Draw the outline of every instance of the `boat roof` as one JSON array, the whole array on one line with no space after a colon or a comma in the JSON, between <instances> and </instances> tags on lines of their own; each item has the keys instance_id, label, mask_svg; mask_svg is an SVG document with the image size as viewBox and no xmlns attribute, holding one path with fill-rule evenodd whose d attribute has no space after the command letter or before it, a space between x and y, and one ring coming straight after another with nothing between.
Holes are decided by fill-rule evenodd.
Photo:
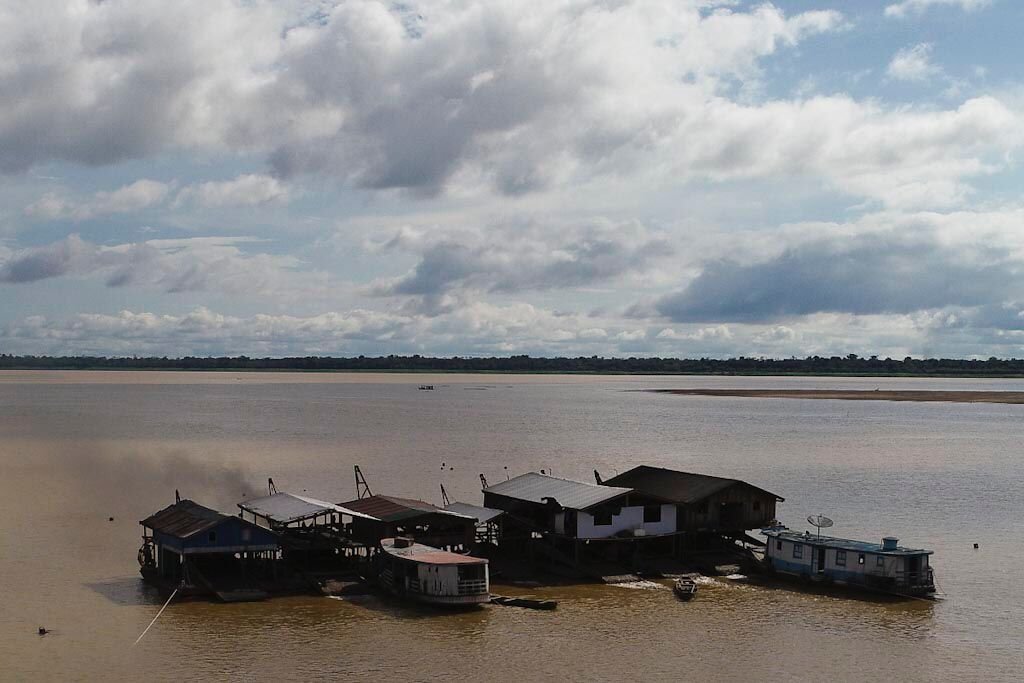
<instances>
[{"instance_id":1,"label":"boat roof","mask_svg":"<svg viewBox=\"0 0 1024 683\"><path fill-rule=\"evenodd\" d=\"M777 538L810 545L817 545L857 552L868 552L876 554L893 555L908 555L933 554L934 551L898 546L894 549L883 549L882 544L827 536L818 537L816 533L808 532L798 532L785 528L769 528L761 530L761 534L771 538Z\"/></svg>"},{"instance_id":2,"label":"boat roof","mask_svg":"<svg viewBox=\"0 0 1024 683\"><path fill-rule=\"evenodd\" d=\"M361 516L389 523L422 516L428 514L440 514L468 520L474 519L473 517L440 508L424 501L380 495L374 495L362 499L341 503L342 507L361 513Z\"/></svg>"},{"instance_id":3,"label":"boat roof","mask_svg":"<svg viewBox=\"0 0 1024 683\"><path fill-rule=\"evenodd\" d=\"M423 564L450 565L474 565L487 564L489 560L455 553L417 543L413 543L406 547L398 548L394 546L395 538L386 538L381 540L381 547L383 551L390 555Z\"/></svg>"},{"instance_id":4,"label":"boat roof","mask_svg":"<svg viewBox=\"0 0 1024 683\"><path fill-rule=\"evenodd\" d=\"M715 493L737 484L752 488L774 498L779 501L784 501L782 497L741 480L680 471L664 468L641 465L609 479L604 484L630 487L642 492L673 502L687 504L701 500Z\"/></svg>"},{"instance_id":5,"label":"boat roof","mask_svg":"<svg viewBox=\"0 0 1024 683\"><path fill-rule=\"evenodd\" d=\"M237 503L238 508L275 522L286 524L310 518L327 513L335 513L368 519L377 519L369 515L340 505L310 497L283 492L279 492L268 496L247 500Z\"/></svg>"},{"instance_id":6,"label":"boat roof","mask_svg":"<svg viewBox=\"0 0 1024 683\"><path fill-rule=\"evenodd\" d=\"M187 498L170 505L141 521L140 524L157 532L183 539L217 526L226 520L231 518L217 511L198 504Z\"/></svg>"},{"instance_id":7,"label":"boat roof","mask_svg":"<svg viewBox=\"0 0 1024 683\"><path fill-rule=\"evenodd\" d=\"M466 516L475 518L478 523L486 523L505 513L505 511L459 502L455 502L446 506L444 510Z\"/></svg>"},{"instance_id":8,"label":"boat roof","mask_svg":"<svg viewBox=\"0 0 1024 683\"><path fill-rule=\"evenodd\" d=\"M529 472L484 489L485 494L489 493L539 504L547 504L546 499L553 499L564 508L584 510L631 493L634 489L621 487L590 484L582 482L564 479L534 472Z\"/></svg>"}]
</instances>

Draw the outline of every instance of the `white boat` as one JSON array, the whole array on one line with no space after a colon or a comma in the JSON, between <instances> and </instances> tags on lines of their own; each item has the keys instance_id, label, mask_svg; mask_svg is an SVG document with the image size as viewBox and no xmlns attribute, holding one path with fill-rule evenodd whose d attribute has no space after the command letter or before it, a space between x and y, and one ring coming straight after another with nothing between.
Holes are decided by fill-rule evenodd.
<instances>
[{"instance_id":1,"label":"white boat","mask_svg":"<svg viewBox=\"0 0 1024 683\"><path fill-rule=\"evenodd\" d=\"M381 539L381 552L378 557L378 581L381 587L397 596L424 603L443 606L472 606L486 603L490 601L488 560L454 553L416 543L412 539L399 537Z\"/></svg>"},{"instance_id":2,"label":"white boat","mask_svg":"<svg viewBox=\"0 0 1024 683\"><path fill-rule=\"evenodd\" d=\"M806 581L836 584L897 595L917 597L932 597L935 592L933 572L928 560L933 551L899 546L897 538L887 537L880 543L875 543L796 532L782 526L763 529L761 533L769 538L765 550L764 563L770 572L798 577Z\"/></svg>"}]
</instances>

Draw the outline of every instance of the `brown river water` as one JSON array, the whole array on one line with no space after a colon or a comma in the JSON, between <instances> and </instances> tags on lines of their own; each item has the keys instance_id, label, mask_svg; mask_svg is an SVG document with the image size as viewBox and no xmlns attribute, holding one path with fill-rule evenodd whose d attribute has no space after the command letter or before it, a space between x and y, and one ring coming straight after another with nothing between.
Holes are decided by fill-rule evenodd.
<instances>
[{"instance_id":1,"label":"brown river water","mask_svg":"<svg viewBox=\"0 0 1024 683\"><path fill-rule=\"evenodd\" d=\"M434 680L525 681L546 680L1021 680L1024 664L1024 405L930 403L681 396L628 391L647 388L745 388L1023 391L1024 381L1000 380L187 373L1 372L0 394L0 680ZM556 612L492 606L456 615L425 610L370 596L346 599L296 597L251 604L172 603L139 645L132 644L163 604L137 577L138 520L173 501L174 491L227 512L272 476L280 489L341 501L354 497L352 466L360 463L374 491L439 502L442 480L453 499L480 504L479 472L494 481L534 468L590 482L593 468L607 476L641 463L741 478L785 496L778 517L800 531L808 514L823 513L836 520L835 535L873 540L892 533L909 545L931 548L942 601L891 602L708 579L693 602L680 604L666 585L552 587L526 590L495 585L496 592L558 599ZM420 383L434 383L434 392L417 391Z\"/></svg>"}]
</instances>

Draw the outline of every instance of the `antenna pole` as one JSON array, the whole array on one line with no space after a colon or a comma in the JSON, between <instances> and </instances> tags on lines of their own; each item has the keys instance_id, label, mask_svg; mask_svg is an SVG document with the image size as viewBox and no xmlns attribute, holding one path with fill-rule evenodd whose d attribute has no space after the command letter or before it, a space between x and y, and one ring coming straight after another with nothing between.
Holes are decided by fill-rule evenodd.
<instances>
[{"instance_id":1,"label":"antenna pole","mask_svg":"<svg viewBox=\"0 0 1024 683\"><path fill-rule=\"evenodd\" d=\"M450 504L449 498L445 489L443 483L441 483L440 488L442 496L443 505L446 507Z\"/></svg>"},{"instance_id":2,"label":"antenna pole","mask_svg":"<svg viewBox=\"0 0 1024 683\"><path fill-rule=\"evenodd\" d=\"M488 487L488 483L483 473L482 472L479 476L482 488L483 489L489 488Z\"/></svg>"},{"instance_id":3,"label":"antenna pole","mask_svg":"<svg viewBox=\"0 0 1024 683\"><path fill-rule=\"evenodd\" d=\"M273 495L278 493L278 492L272 478L268 478L268 495Z\"/></svg>"},{"instance_id":4,"label":"antenna pole","mask_svg":"<svg viewBox=\"0 0 1024 683\"><path fill-rule=\"evenodd\" d=\"M362 499L365 497L369 497L373 495L362 473L359 465L355 465L354 470L357 495L357 499Z\"/></svg>"}]
</instances>

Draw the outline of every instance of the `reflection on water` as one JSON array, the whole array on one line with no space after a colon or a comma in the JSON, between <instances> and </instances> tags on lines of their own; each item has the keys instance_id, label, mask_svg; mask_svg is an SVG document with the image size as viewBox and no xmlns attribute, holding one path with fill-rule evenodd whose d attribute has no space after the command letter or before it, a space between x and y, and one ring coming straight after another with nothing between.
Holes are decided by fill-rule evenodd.
<instances>
[{"instance_id":1,"label":"reflection on water","mask_svg":"<svg viewBox=\"0 0 1024 683\"><path fill-rule=\"evenodd\" d=\"M866 669L900 680L1016 678L1024 632L1024 583L1021 579L1024 467L1018 455L1024 406L868 403L661 396L624 390L680 386L827 388L938 388L1022 390L1023 382L737 378L644 378L289 375L158 373L0 373L0 520L0 575L6 588L0 616L0 660L9 679L351 679L431 680L442 676L486 681L800 678L845 680ZM494 479L529 469L552 468L557 475L588 480L594 467L609 476L641 462L748 479L785 496L779 514L794 527L809 513L827 512L843 535L872 539L893 532L909 543L933 548L943 602L904 601L745 580L703 579L693 602L676 600L668 581L545 587L494 586L497 593L559 600L553 613L498 606L448 614L375 596L297 597L250 604L173 603L137 648L130 646L163 604L137 577L138 520L173 500L173 489L226 510L272 475L282 488L340 500L352 497L351 465L361 463L374 490L436 501L441 477L453 498L480 503L478 473ZM420 383L434 383L434 392L418 392ZM38 625L54 631L38 637Z\"/></svg>"}]
</instances>

